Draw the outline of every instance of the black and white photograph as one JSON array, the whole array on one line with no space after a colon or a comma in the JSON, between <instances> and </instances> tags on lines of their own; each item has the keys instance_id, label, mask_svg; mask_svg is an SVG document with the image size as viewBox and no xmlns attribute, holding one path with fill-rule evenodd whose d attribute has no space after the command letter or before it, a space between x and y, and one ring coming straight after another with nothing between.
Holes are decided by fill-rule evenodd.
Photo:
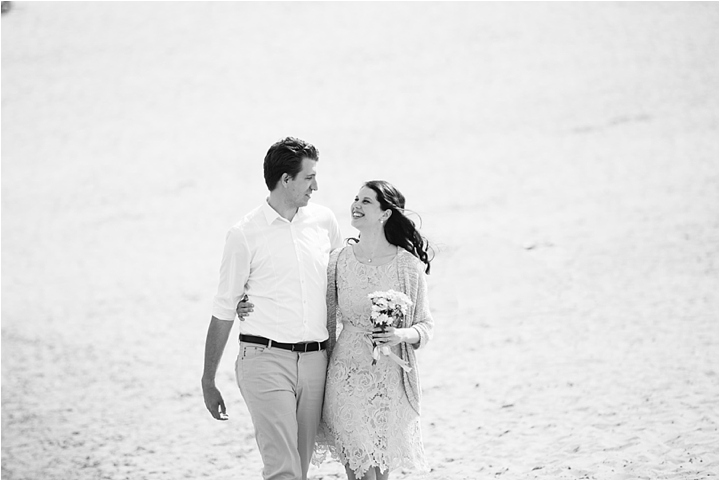
<instances>
[{"instance_id":1,"label":"black and white photograph","mask_svg":"<svg viewBox=\"0 0 720 481\"><path fill-rule=\"evenodd\" d=\"M0 150L2 479L219 479L612 480L629 479L718 480L719 438L719 2L711 1L45 1L2 1Z\"/></svg>"}]
</instances>

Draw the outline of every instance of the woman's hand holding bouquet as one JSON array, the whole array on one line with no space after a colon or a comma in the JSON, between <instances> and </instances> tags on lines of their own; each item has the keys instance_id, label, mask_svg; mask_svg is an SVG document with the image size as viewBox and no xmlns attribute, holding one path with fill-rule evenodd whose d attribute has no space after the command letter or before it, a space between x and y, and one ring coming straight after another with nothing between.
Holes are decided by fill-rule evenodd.
<instances>
[{"instance_id":1,"label":"woman's hand holding bouquet","mask_svg":"<svg viewBox=\"0 0 720 481\"><path fill-rule=\"evenodd\" d=\"M403 361L390 351L390 347L412 339L407 336L406 329L398 328L402 323L412 302L406 294L392 290L382 292L374 292L368 295L372 303L370 318L374 327L372 335L373 350L372 354L373 358L372 365L376 364L380 354L388 356L407 371L411 368Z\"/></svg>"}]
</instances>

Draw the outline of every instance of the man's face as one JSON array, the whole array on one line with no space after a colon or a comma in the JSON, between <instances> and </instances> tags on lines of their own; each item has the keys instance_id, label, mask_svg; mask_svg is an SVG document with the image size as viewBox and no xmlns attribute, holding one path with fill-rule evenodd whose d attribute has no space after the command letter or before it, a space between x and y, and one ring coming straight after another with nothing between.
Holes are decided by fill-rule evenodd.
<instances>
[{"instance_id":1,"label":"man's face","mask_svg":"<svg viewBox=\"0 0 720 481\"><path fill-rule=\"evenodd\" d=\"M307 206L313 191L319 190L316 178L316 171L317 161L306 157L302 161L302 167L300 171L294 179L289 180L287 187L288 201L296 208Z\"/></svg>"}]
</instances>

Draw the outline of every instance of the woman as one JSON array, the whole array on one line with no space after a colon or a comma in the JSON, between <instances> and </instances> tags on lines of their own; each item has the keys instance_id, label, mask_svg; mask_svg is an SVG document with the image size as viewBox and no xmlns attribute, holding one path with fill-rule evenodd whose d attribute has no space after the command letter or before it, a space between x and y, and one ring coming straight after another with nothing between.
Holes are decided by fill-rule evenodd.
<instances>
[{"instance_id":1,"label":"woman","mask_svg":"<svg viewBox=\"0 0 720 481\"><path fill-rule=\"evenodd\" d=\"M424 346L432 337L433 321L429 311L425 274L429 272L428 244L404 213L405 199L399 191L386 181L371 181L364 184L351 206L352 224L361 234L348 245L331 253L328 268L328 328L330 332L329 361L322 421L318 438L316 460L329 450L334 458L344 464L349 479L388 479L390 470L402 467L427 471L420 430L420 386L414 350ZM394 290L406 294L412 301L400 326L388 328L385 332L372 325L370 292ZM336 322L342 322L342 330L335 343ZM393 354L372 353L375 346Z\"/></svg>"}]
</instances>

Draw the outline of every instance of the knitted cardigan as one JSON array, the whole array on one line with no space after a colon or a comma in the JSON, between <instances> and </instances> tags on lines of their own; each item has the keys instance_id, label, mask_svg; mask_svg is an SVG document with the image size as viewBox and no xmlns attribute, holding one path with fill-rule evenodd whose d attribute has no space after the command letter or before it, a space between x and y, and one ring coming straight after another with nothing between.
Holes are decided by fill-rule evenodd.
<instances>
[{"instance_id":1,"label":"knitted cardigan","mask_svg":"<svg viewBox=\"0 0 720 481\"><path fill-rule=\"evenodd\" d=\"M413 255L400 247L396 261L401 291L410 297L413 303L406 316L401 327L405 328L412 327L419 333L420 339L418 343L412 345L410 350L407 343L401 343L401 359L407 362L412 369L408 372L403 371L403 383L405 392L411 405L416 412L420 415L421 388L415 350L425 346L433 336L434 322L430 313L424 268L426 266ZM337 264L339 256L343 249L351 248L348 246L331 252L328 265L327 308L327 328L329 333L328 358L330 357L337 339L337 323L342 321L342 315L338 307L337 288Z\"/></svg>"}]
</instances>

